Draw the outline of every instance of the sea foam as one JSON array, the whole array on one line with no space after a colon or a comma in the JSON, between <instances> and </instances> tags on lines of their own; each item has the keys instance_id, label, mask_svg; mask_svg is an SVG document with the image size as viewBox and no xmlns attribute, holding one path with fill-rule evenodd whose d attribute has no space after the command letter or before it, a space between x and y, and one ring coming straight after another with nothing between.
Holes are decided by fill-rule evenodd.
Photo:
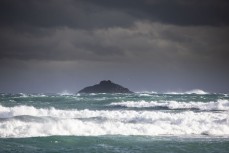
<instances>
[{"instance_id":1,"label":"sea foam","mask_svg":"<svg viewBox=\"0 0 229 153\"><path fill-rule=\"evenodd\" d=\"M164 93L167 94L179 94L177 95L182 94L192 94L205 95L210 93L205 91L204 91L200 89L194 89L189 91L183 92L173 92L175 91L169 92Z\"/></svg>"},{"instance_id":2,"label":"sea foam","mask_svg":"<svg viewBox=\"0 0 229 153\"><path fill-rule=\"evenodd\" d=\"M40 136L63 135L89 136L106 135L145 135L149 136L162 135L203 135L224 136L229 137L229 116L227 111L220 112L216 113L212 112L196 112L188 111L176 113L159 111L145 111L123 110L80 110L75 109L69 110L61 110L53 108L46 109L38 108L31 106L21 105L23 106L5 107L0 105L0 137L31 137Z\"/></svg>"},{"instance_id":3,"label":"sea foam","mask_svg":"<svg viewBox=\"0 0 229 153\"><path fill-rule=\"evenodd\" d=\"M229 110L229 100L224 100L220 99L215 102L214 101L210 102L186 102L168 101L153 101L149 102L143 101L145 100L135 102L135 101L117 102L112 103L109 105L116 106L131 107L136 108L153 107L165 107L171 109L191 109L208 110Z\"/></svg>"}]
</instances>

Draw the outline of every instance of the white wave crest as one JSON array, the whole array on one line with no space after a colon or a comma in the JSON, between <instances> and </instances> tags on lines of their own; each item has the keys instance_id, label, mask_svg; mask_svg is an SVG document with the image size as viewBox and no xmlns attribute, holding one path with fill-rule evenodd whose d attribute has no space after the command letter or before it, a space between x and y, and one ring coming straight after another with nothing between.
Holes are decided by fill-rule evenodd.
<instances>
[{"instance_id":1,"label":"white wave crest","mask_svg":"<svg viewBox=\"0 0 229 153\"><path fill-rule=\"evenodd\" d=\"M189 91L183 92L167 92L164 94L196 94L201 95L210 94L208 92L198 89L194 89Z\"/></svg>"},{"instance_id":2,"label":"white wave crest","mask_svg":"<svg viewBox=\"0 0 229 153\"><path fill-rule=\"evenodd\" d=\"M118 106L131 107L135 108L158 107L166 107L170 109L191 109L208 110L229 110L229 101L227 100L221 100L221 99L214 102L186 102L168 101L163 101L159 102L153 101L149 102L143 101L145 100L136 102L135 101L119 102L112 103L109 105Z\"/></svg>"},{"instance_id":3,"label":"white wave crest","mask_svg":"<svg viewBox=\"0 0 229 153\"><path fill-rule=\"evenodd\" d=\"M39 136L62 135L92 136L101 135L146 135L150 136L159 135L197 135L206 134L218 136L229 136L229 119L228 112L213 113L211 112L198 112L187 111L178 113L174 113L153 111L138 111L130 110L114 111L102 110L98 111L88 110L79 110L75 109L71 110L59 110L54 108L46 109L40 109L30 106L22 106L8 107L0 106L0 137L30 137ZM36 117L40 117L43 121L17 119L17 116L23 116L23 115ZM54 116L54 119L49 118Z\"/></svg>"},{"instance_id":4,"label":"white wave crest","mask_svg":"<svg viewBox=\"0 0 229 153\"><path fill-rule=\"evenodd\" d=\"M199 89L195 89L193 90L184 92L187 94L210 94L207 92Z\"/></svg>"},{"instance_id":5,"label":"white wave crest","mask_svg":"<svg viewBox=\"0 0 229 153\"><path fill-rule=\"evenodd\" d=\"M65 90L60 93L57 93L61 96L65 96L74 95L66 90Z\"/></svg>"},{"instance_id":6,"label":"white wave crest","mask_svg":"<svg viewBox=\"0 0 229 153\"><path fill-rule=\"evenodd\" d=\"M44 97L48 96L42 93L33 94L19 93L18 95L20 96L15 98L21 98L34 97Z\"/></svg>"},{"instance_id":7,"label":"white wave crest","mask_svg":"<svg viewBox=\"0 0 229 153\"><path fill-rule=\"evenodd\" d=\"M21 97L25 97L23 98L29 97L29 95L24 93L19 93L20 98Z\"/></svg>"},{"instance_id":8,"label":"white wave crest","mask_svg":"<svg viewBox=\"0 0 229 153\"><path fill-rule=\"evenodd\" d=\"M141 94L157 94L157 92L153 91L138 91L134 93Z\"/></svg>"},{"instance_id":9,"label":"white wave crest","mask_svg":"<svg viewBox=\"0 0 229 153\"><path fill-rule=\"evenodd\" d=\"M142 96L145 97L149 97L153 95L145 93L141 93L138 95L142 97Z\"/></svg>"}]
</instances>

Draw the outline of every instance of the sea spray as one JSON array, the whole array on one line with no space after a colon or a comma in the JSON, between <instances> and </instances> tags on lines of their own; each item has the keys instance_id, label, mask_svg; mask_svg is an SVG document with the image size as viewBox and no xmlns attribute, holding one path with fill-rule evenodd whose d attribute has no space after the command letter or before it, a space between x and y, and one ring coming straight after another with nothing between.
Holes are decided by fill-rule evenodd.
<instances>
[{"instance_id":1,"label":"sea spray","mask_svg":"<svg viewBox=\"0 0 229 153\"><path fill-rule=\"evenodd\" d=\"M215 113L209 112L198 112L186 111L177 113L156 111L142 111L124 110L112 111L104 110L100 111L82 110L59 110L54 108L48 109L36 109L35 107L27 106L19 106L8 108L1 106L0 121L0 137L29 137L40 136L63 135L93 136L102 135L145 135L149 136L160 135L198 135L205 134L219 136L229 136L229 127L228 112Z\"/></svg>"},{"instance_id":2,"label":"sea spray","mask_svg":"<svg viewBox=\"0 0 229 153\"><path fill-rule=\"evenodd\" d=\"M47 94L41 93L35 94L31 94L24 93L16 94L0 93L0 152L133 152L137 153L142 152L182 152L185 150L188 152L214 152L227 153L229 149L229 100L228 93L213 94L208 92L193 91L173 94L167 93L144 92L127 94L108 94L104 93L98 94L94 93L90 94L73 94L65 92L54 94Z\"/></svg>"},{"instance_id":3,"label":"sea spray","mask_svg":"<svg viewBox=\"0 0 229 153\"><path fill-rule=\"evenodd\" d=\"M141 101L136 101L116 102L109 104L112 106L116 106L133 107L139 108L150 107L164 107L170 109L191 109L208 110L229 110L229 100L223 100L219 99L221 100L206 102L192 102L194 101L187 102L169 101L152 101L148 102L143 100Z\"/></svg>"}]
</instances>

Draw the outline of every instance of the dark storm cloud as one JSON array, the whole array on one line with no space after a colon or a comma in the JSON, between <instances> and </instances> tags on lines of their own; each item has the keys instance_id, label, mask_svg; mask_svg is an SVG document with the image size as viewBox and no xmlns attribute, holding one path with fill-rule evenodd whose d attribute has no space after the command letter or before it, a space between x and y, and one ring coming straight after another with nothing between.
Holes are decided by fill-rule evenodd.
<instances>
[{"instance_id":1,"label":"dark storm cloud","mask_svg":"<svg viewBox=\"0 0 229 153\"><path fill-rule=\"evenodd\" d=\"M58 60L62 61L73 60L106 60L117 59L114 57L119 57L124 54L119 48L116 44L104 44L106 38L100 36L97 30L93 31L88 31L71 29L67 28L56 29L55 31L51 32L46 29L42 30L44 34L46 30L47 32L46 36L45 34L37 36L32 33L24 33L26 32L21 33L17 31L10 29L1 29L0 41L1 39L1 46L0 59L16 59L27 60L31 59L44 60Z\"/></svg>"},{"instance_id":2,"label":"dark storm cloud","mask_svg":"<svg viewBox=\"0 0 229 153\"><path fill-rule=\"evenodd\" d=\"M138 89L140 85L149 89L153 88L148 82L152 82L153 86L159 89L176 88L180 85L186 89L195 87L201 85L209 89L215 89L221 91L228 91L228 83L229 73L227 66L229 62L227 58L229 55L229 19L227 15L229 12L229 3L225 0L147 0L0 0L0 70L1 74L0 81L0 86L10 91L16 86L23 87L23 84L31 85L28 89L35 88L40 85L40 91L47 91L60 89L65 82L75 90L76 84L71 84L77 76L79 82L90 80L94 84L94 77L98 81L102 78L104 79L111 78L124 82L122 78L131 78L129 84ZM41 84L44 80L45 83L53 82L50 88ZM51 80L56 77L56 81ZM30 79L30 83L25 82ZM57 86L57 82L62 82ZM24 82L19 81L24 79Z\"/></svg>"},{"instance_id":3,"label":"dark storm cloud","mask_svg":"<svg viewBox=\"0 0 229 153\"><path fill-rule=\"evenodd\" d=\"M23 28L24 26L31 27L29 26L42 27L48 27L46 28L54 27L58 27L65 26L70 27L87 29L88 28L93 28L115 26L124 26L128 25L133 22L133 17L129 16L127 13L121 12L118 10L109 10L99 5L93 4L86 1L80 0L49 0L45 1L41 0L16 0L10 1L6 0L2 0L0 3L0 18L2 26L11 26L17 28L18 26Z\"/></svg>"},{"instance_id":4,"label":"dark storm cloud","mask_svg":"<svg viewBox=\"0 0 229 153\"><path fill-rule=\"evenodd\" d=\"M229 10L229 2L226 0L201 0L203 1L195 0L191 0L193 1L187 0L124 0L126 1L119 0L113 1L115 0L89 0L93 3L103 5L104 7L108 7L112 9L119 9L123 11L127 12L134 16L138 16L140 18L146 19L154 21L172 24L185 25L229 25L229 16L228 18Z\"/></svg>"},{"instance_id":5,"label":"dark storm cloud","mask_svg":"<svg viewBox=\"0 0 229 153\"><path fill-rule=\"evenodd\" d=\"M195 27L185 27L170 25L164 25L159 23L145 22L140 21L133 24L132 26L124 28L118 27L114 27L102 29L97 29L87 30L67 28L59 28L52 31L51 33L49 29L44 29L43 32L47 31L47 35L33 35L33 33L22 33L9 29L2 29L0 39L2 44L1 47L1 58L29 60L27 59L50 60L60 60L64 61L71 60L85 60L119 62L117 61L132 62L138 60L145 64L147 62L155 64L164 65L174 63L183 64L183 62L192 61L200 63L223 63L227 64L228 62L225 58L227 57L229 45L228 46L229 27L223 27L219 28L215 27Z\"/></svg>"},{"instance_id":6,"label":"dark storm cloud","mask_svg":"<svg viewBox=\"0 0 229 153\"><path fill-rule=\"evenodd\" d=\"M136 20L138 19L142 19L171 24L186 25L229 25L229 2L226 0L205 0L201 1L195 0L190 1L188 0L119 0L63 0L65 1L57 0L0 0L0 15L1 25L10 26L23 26L27 25L41 27L66 26L78 28L92 28L99 27L122 26L128 26Z\"/></svg>"},{"instance_id":7,"label":"dark storm cloud","mask_svg":"<svg viewBox=\"0 0 229 153\"><path fill-rule=\"evenodd\" d=\"M227 26L212 26L215 25L228 25L228 18L226 16L228 5L227 1L221 0L217 1L213 0L203 1L173 0L126 0L124 1L118 0L49 0L45 1L39 0L1 0L0 5L1 14L0 12L1 27L0 44L1 48L0 55L0 59L16 59L27 60L31 59L44 60L87 60L102 61L104 60L113 62L120 61L134 61L137 59L143 60L144 62L161 59L165 59L168 61L180 61L186 58L190 59L194 57L197 59L204 57L204 60L209 62L213 57L217 57L216 62L225 61L221 59L228 55L227 50L228 30Z\"/></svg>"}]
</instances>

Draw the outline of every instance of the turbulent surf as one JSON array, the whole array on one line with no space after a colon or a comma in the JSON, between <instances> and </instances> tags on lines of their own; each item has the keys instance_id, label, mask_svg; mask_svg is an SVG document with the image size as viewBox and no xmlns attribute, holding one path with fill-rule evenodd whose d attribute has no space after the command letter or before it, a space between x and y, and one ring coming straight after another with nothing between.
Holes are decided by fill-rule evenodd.
<instances>
[{"instance_id":1,"label":"turbulent surf","mask_svg":"<svg viewBox=\"0 0 229 153\"><path fill-rule=\"evenodd\" d=\"M189 92L179 93L172 92L168 93L145 92L120 94L71 94L66 92L58 94L27 94L23 93L15 94L0 93L0 152L7 152L7 148L1 146L7 145L14 148L15 143L19 145L23 142L17 140L23 139L26 145L38 147L33 141L39 142L48 141L47 143L55 142L64 145L69 141L76 140L86 144L93 141L100 152L107 152L109 147L125 149L129 147L125 143L135 144L136 143L142 144L139 149L139 152L151 152L144 147L148 143L160 145L166 144L172 141L178 143L173 145L179 145L179 142L182 138L183 147L188 147L188 144L198 142L208 143L207 148L211 141L213 146L223 143L220 152L227 152L229 141L229 98L227 94L213 94L199 90L194 90ZM24 152L37 151L30 148L23 148ZM85 152L91 152L94 148L87 147ZM106 142L94 142L95 139L102 140L106 139ZM136 152L136 150L129 148L128 152ZM122 144L115 144L116 141L125 142ZM73 152L80 148L73 147ZM53 151L46 148L44 152L49 151Z\"/></svg>"}]
</instances>

